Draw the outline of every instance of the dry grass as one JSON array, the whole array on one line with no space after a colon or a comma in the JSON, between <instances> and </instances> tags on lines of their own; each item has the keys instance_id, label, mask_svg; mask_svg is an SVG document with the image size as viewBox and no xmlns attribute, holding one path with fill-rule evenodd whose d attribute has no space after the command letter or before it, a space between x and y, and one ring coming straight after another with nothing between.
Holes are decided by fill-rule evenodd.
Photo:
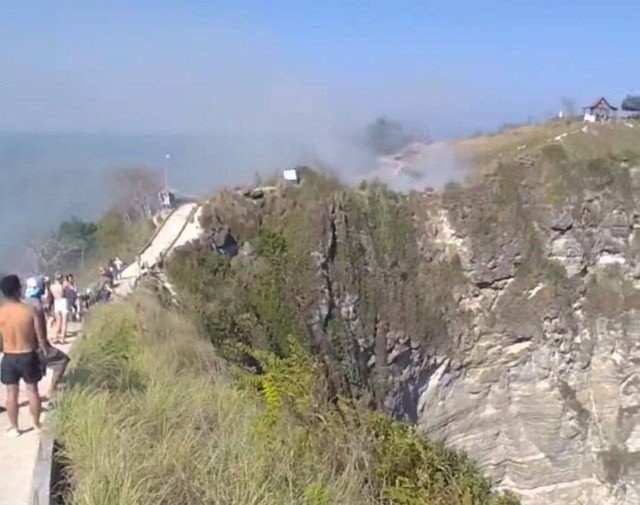
<instances>
[{"instance_id":1,"label":"dry grass","mask_svg":"<svg viewBox=\"0 0 640 505\"><path fill-rule=\"evenodd\" d=\"M60 399L54 422L70 487L65 503L77 505L207 504L224 505L379 505L431 503L437 505L517 505L517 500L491 493L490 485L468 458L418 437L413 430L379 416L363 417L351 408L338 412L305 403L297 393L292 402L305 406L298 412L280 407L274 418L272 394L282 390L282 406L285 402L284 388L304 385L298 381L292 385L285 375L275 382L264 381L264 394L242 384L242 373L233 380L211 346L188 320L163 308L149 295L142 295L126 305L116 303L96 309L88 320L85 336L75 345L69 386ZM302 367L297 373L309 378L309 367Z\"/></svg>"},{"instance_id":2,"label":"dry grass","mask_svg":"<svg viewBox=\"0 0 640 505\"><path fill-rule=\"evenodd\" d=\"M531 168L532 172L538 171L541 163L552 171L557 160L547 157L545 151L549 149L562 150L570 162L588 161L595 158L624 157L630 155L637 162L637 153L640 140L640 124L635 122L631 128L628 121L620 121L607 124L588 124L580 121L555 120L540 124L506 128L494 134L485 134L453 141L451 145L454 152L476 168L469 173L472 179L492 174L498 162L509 163L514 161L531 160L532 164Z\"/></svg>"},{"instance_id":3,"label":"dry grass","mask_svg":"<svg viewBox=\"0 0 640 505\"><path fill-rule=\"evenodd\" d=\"M260 429L265 407L253 393L238 388L227 378L211 347L186 320L166 311L148 299L140 299L133 305L114 305L97 309L88 322L86 336L76 345L69 390L62 396L55 420L55 428L70 470L71 495L68 502L75 504L133 505L138 504L285 504L374 503L362 474L357 468L358 452L343 444L355 443L357 438L334 437L334 446L324 454L301 451L305 432L284 419L265 436ZM331 463L337 452L346 457L340 468Z\"/></svg>"},{"instance_id":4,"label":"dry grass","mask_svg":"<svg viewBox=\"0 0 640 505\"><path fill-rule=\"evenodd\" d=\"M481 166L494 161L502 157L510 157L522 150L528 150L539 147L549 140L567 131L572 131L582 126L580 122L558 121L550 121L542 124L525 125L507 128L493 134L485 134L453 141L452 146L455 152ZM519 151L520 146L525 146Z\"/></svg>"}]
</instances>

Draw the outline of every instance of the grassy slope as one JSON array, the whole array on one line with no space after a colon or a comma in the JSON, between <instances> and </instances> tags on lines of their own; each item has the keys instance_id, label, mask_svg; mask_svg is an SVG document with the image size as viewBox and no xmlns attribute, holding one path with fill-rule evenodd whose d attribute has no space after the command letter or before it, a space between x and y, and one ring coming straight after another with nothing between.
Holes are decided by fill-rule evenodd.
<instances>
[{"instance_id":1,"label":"grassy slope","mask_svg":"<svg viewBox=\"0 0 640 505\"><path fill-rule=\"evenodd\" d=\"M640 139L640 123L627 121L608 124L589 124L579 121L555 120L543 124L512 127L495 134L479 136L457 140L452 143L453 148L456 153L473 161L482 168L481 174L491 170L497 161L511 161L517 158L526 158L529 154L534 160L542 147L554 144L564 147L573 159L588 159L605 156L613 152L621 153L630 150L635 150Z\"/></svg>"},{"instance_id":2,"label":"grassy slope","mask_svg":"<svg viewBox=\"0 0 640 505\"><path fill-rule=\"evenodd\" d=\"M55 428L63 448L72 490L68 503L113 505L201 503L211 504L310 505L349 504L502 504L515 503L491 494L489 486L469 460L423 440L406 427L346 405L338 411L320 403L322 396L309 396L316 369L311 361L287 369L296 376L293 384L281 373L288 368L281 360L260 387L237 369L223 367L209 342L202 338L188 320L160 306L152 297L141 295L132 303L101 307L91 314L84 337L74 348L69 388L61 398L55 419ZM294 389L295 397L275 393L287 384Z\"/></svg>"},{"instance_id":3,"label":"grassy slope","mask_svg":"<svg viewBox=\"0 0 640 505\"><path fill-rule=\"evenodd\" d=\"M473 212L489 222L499 220L509 214L525 215L529 221L538 221L550 212L566 211L578 218L585 200L597 193L606 193L613 203L617 202L625 206L632 205L631 192L631 167L637 166L640 159L640 123L587 124L580 122L554 121L547 124L509 129L499 134L460 140L453 144L454 149L475 161L477 169L469 173L469 185L461 191L444 196L442 204L447 209L448 204L479 196ZM473 232L479 227L471 223L461 223Z\"/></svg>"},{"instance_id":4,"label":"grassy slope","mask_svg":"<svg viewBox=\"0 0 640 505\"><path fill-rule=\"evenodd\" d=\"M541 240L549 231L549 222L564 213L576 220L576 226L586 228L599 225L619 212L631 216L635 213L634 176L640 161L640 122L624 121L608 124L586 124L582 122L553 121L544 125L513 128L497 135L459 141L455 145L479 162L479 170L471 174L469 186L444 196L441 205L451 211L453 226L472 235L475 249L504 245L515 238L522 243L523 261L496 314L513 327L514 321L537 317L545 307L567 305L564 310L570 314L571 291L585 288L591 314L596 315L608 312L604 298L615 299L617 308L637 303L638 295L623 279L620 269L598 267L607 271L590 273L583 287L580 279L568 280L562 266L547 259L541 247ZM532 300L526 296L535 286L544 286ZM460 208L466 209L467 218L460 218ZM615 297L597 294L619 292ZM609 276L609 286L602 280ZM595 213L593 203L594 199L598 204ZM483 238L490 244L483 244Z\"/></svg>"},{"instance_id":5,"label":"grassy slope","mask_svg":"<svg viewBox=\"0 0 640 505\"><path fill-rule=\"evenodd\" d=\"M71 389L63 396L56 418L56 427L72 467L73 503L124 505L155 503L277 504L298 503L301 491L314 485L325 488L342 503L368 503L359 493L364 486L354 469L352 460L342 471L333 471L320 460L305 456L296 445L296 432L286 427L271 430L269 438L261 435L260 426L264 408L251 393L234 386L224 375L210 345L200 338L190 324L146 299L135 306L115 305L101 308L90 317L86 336L74 350L75 366L70 379Z\"/></svg>"},{"instance_id":6,"label":"grassy slope","mask_svg":"<svg viewBox=\"0 0 640 505\"><path fill-rule=\"evenodd\" d=\"M153 223L147 220L134 223L115 223L105 215L98 223L99 229L98 245L85 258L84 266L78 265L70 271L75 275L77 284L82 287L90 286L97 280L99 266L107 264L109 260L118 256L127 264L134 261L136 256L149 240L155 230Z\"/></svg>"}]
</instances>

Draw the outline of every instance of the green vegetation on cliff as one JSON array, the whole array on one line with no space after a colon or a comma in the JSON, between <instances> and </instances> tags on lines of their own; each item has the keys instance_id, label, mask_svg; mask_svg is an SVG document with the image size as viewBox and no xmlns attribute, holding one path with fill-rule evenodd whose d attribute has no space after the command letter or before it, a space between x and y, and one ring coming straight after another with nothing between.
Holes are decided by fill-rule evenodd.
<instances>
[{"instance_id":1,"label":"green vegetation on cliff","mask_svg":"<svg viewBox=\"0 0 640 505\"><path fill-rule=\"evenodd\" d=\"M218 234L227 226L243 251L233 259L212 249L207 241L179 249L167 266L187 311L215 344L220 354L241 371L240 384L250 384L263 393L269 415L283 410L305 429L319 436L327 429L364 434L367 441L360 450L371 458L363 478L372 487L374 503L436 503L449 504L517 503L514 499L492 494L489 482L467 458L430 441L407 426L374 412L386 411L393 381L391 369L382 365L369 369L367 352L381 365L387 362L388 348L396 334L420 336L419 346L452 348L440 311L455 304L453 290L462 280L459 258L425 263L419 250L413 219L413 199L393 192L375 182L353 189L346 188L330 177L308 172L302 187L281 187L258 203L231 191L216 194L202 216L202 225Z\"/></svg>"},{"instance_id":2,"label":"green vegetation on cliff","mask_svg":"<svg viewBox=\"0 0 640 505\"><path fill-rule=\"evenodd\" d=\"M161 176L157 171L136 167L124 167L115 171L105 183L106 189L110 190L111 206L97 221L87 221L73 216L61 224L45 236L32 242L29 247L33 262L32 269L36 272L52 275L55 270L71 271L80 276L80 282L95 277L98 265L104 264L111 258L119 256L125 261L131 261L149 239L153 232L152 216L159 207L157 192L161 186Z\"/></svg>"},{"instance_id":3,"label":"green vegetation on cliff","mask_svg":"<svg viewBox=\"0 0 640 505\"><path fill-rule=\"evenodd\" d=\"M219 192L210 202L201 219L204 227L216 231L223 222L243 250L233 259L212 250L208 243L194 244L177 251L168 266L169 275L185 301L216 344L223 347L238 342L287 358L291 340L321 359L325 366L330 387L337 393L361 398L373 406L383 408L389 371L379 365L371 375L367 369L365 352L371 351L380 363L386 362L386 348L395 334L414 334L425 348L452 346L452 340L442 322L443 310L456 304L452 291L463 278L457 258L442 261L424 262L419 250L413 221L412 200L377 183L366 184L356 190L343 187L333 178L308 172L301 187L281 187L258 203L232 191Z\"/></svg>"},{"instance_id":4,"label":"green vegetation on cliff","mask_svg":"<svg viewBox=\"0 0 640 505\"><path fill-rule=\"evenodd\" d=\"M136 255L144 246L152 235L154 230L154 226L150 219L143 219L132 222L123 220L117 213L107 212L94 223L73 219L62 223L56 234L57 246L68 251L53 262L42 267L41 271L51 274L56 270L69 271L74 273L78 282L82 285L89 283L96 278L98 267L106 264L109 260L118 256L127 263L133 261ZM68 234L85 232L76 238Z\"/></svg>"},{"instance_id":5,"label":"green vegetation on cliff","mask_svg":"<svg viewBox=\"0 0 640 505\"><path fill-rule=\"evenodd\" d=\"M416 434L411 428L360 408L343 397L332 404L328 403L320 366L309 354L292 343L286 359L264 351L249 351L260 364L263 372L259 376L220 361L209 341L189 321L142 292L133 303L103 306L90 315L84 337L74 347L74 361L68 388L60 400L55 421L70 490L67 503L79 504L130 505L153 503L172 505L178 503L305 505L344 504L516 504L515 500L496 496L470 460Z\"/></svg>"},{"instance_id":6,"label":"green vegetation on cliff","mask_svg":"<svg viewBox=\"0 0 640 505\"><path fill-rule=\"evenodd\" d=\"M471 460L383 413L393 385L393 373L384 364L395 334L417 335L425 349L437 346L454 349L441 313L456 303L452 293L463 280L459 257L424 263L414 227L414 212L427 210L417 198L399 195L374 182L349 190L330 177L308 172L302 187L283 187L257 202L230 190L214 194L201 219L215 237L229 228L243 250L234 259L213 249L207 240L180 249L168 263L168 272L179 292L183 309L179 312L146 293L131 303L98 308L89 318L85 336L77 345L68 389L60 401L56 422L71 490L68 500L76 504L149 503L364 504L513 505L517 499L492 492L491 484ZM383 365L369 370L367 352ZM349 314L338 314L338 301Z\"/></svg>"}]
</instances>

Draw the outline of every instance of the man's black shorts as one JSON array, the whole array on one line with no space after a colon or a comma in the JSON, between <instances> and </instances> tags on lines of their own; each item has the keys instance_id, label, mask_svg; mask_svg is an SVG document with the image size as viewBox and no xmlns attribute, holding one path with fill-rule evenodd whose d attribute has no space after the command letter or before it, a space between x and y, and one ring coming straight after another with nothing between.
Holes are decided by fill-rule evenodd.
<instances>
[{"instance_id":1,"label":"man's black shorts","mask_svg":"<svg viewBox=\"0 0 640 505\"><path fill-rule=\"evenodd\" d=\"M0 382L5 385L17 385L21 379L27 384L36 384L43 378L42 364L37 352L33 352L14 354L4 354L0 366Z\"/></svg>"}]
</instances>

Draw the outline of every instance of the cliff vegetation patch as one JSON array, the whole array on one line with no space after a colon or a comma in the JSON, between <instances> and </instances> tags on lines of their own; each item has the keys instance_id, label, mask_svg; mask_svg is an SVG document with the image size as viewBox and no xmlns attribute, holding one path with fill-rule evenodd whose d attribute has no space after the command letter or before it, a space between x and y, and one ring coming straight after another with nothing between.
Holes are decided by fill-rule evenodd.
<instances>
[{"instance_id":1,"label":"cliff vegetation patch","mask_svg":"<svg viewBox=\"0 0 640 505\"><path fill-rule=\"evenodd\" d=\"M90 315L84 338L75 346L69 386L60 400L55 421L69 488L66 504L168 504L185 503L236 504L369 504L516 505L516 499L492 492L490 484L467 457L417 435L412 428L361 408L351 398L328 396L322 365L294 340L290 338L286 354L236 343L234 350L251 358L260 371L220 360L209 340L190 320L160 305L155 298L142 292L132 303L103 306ZM279 319L282 310L276 305L264 309L273 319L269 331L287 331L289 322ZM277 341L282 347L286 338Z\"/></svg>"}]
</instances>

